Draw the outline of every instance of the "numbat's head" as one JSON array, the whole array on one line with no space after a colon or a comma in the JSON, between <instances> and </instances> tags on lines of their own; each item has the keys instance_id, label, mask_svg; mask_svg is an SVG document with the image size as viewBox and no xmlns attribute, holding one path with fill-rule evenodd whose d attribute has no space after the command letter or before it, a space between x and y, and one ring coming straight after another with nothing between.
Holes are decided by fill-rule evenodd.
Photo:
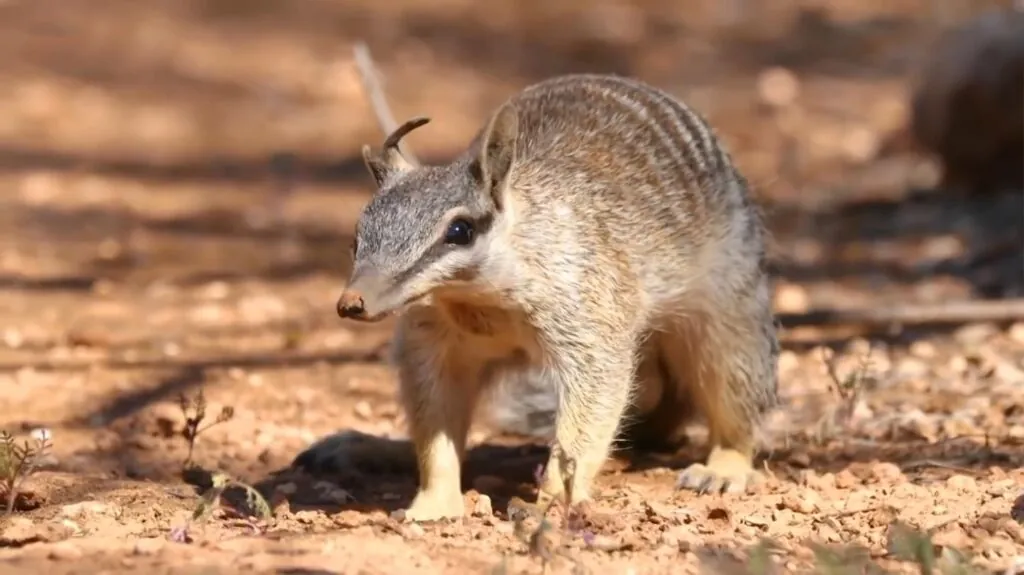
<instances>
[{"instance_id":1,"label":"numbat's head","mask_svg":"<svg viewBox=\"0 0 1024 575\"><path fill-rule=\"evenodd\" d=\"M358 220L353 248L353 270L347 287L337 303L340 317L369 321L378 320L432 294L440 288L473 281L493 258L497 229L503 225L503 200L519 131L517 114L512 106L506 105L495 114L462 156L445 166L421 166L413 164L401 154L398 144L405 135L428 122L428 118L416 118L405 123L386 138L381 153L375 154L365 145L362 151L365 163L379 189Z\"/></svg>"}]
</instances>

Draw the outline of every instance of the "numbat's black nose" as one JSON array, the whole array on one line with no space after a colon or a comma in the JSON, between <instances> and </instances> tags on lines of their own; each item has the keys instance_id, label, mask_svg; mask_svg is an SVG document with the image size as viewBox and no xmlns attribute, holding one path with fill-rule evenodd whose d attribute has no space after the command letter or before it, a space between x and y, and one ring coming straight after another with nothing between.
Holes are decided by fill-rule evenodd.
<instances>
[{"instance_id":1,"label":"numbat's black nose","mask_svg":"<svg viewBox=\"0 0 1024 575\"><path fill-rule=\"evenodd\" d=\"M353 291L345 291L338 300L337 305L337 310L338 314L341 318L354 319L362 319L365 315L365 310L363 297L359 292Z\"/></svg>"}]
</instances>

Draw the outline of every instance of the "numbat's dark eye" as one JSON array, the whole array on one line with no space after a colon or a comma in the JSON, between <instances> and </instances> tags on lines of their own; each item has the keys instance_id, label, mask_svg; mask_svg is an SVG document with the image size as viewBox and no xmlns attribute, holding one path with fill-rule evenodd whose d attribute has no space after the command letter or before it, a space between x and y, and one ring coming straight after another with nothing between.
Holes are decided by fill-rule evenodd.
<instances>
[{"instance_id":1,"label":"numbat's dark eye","mask_svg":"<svg viewBox=\"0 0 1024 575\"><path fill-rule=\"evenodd\" d=\"M461 219L457 219L448 225L445 235L444 242L447 244L464 246L472 243L474 232L472 225L468 221Z\"/></svg>"}]
</instances>

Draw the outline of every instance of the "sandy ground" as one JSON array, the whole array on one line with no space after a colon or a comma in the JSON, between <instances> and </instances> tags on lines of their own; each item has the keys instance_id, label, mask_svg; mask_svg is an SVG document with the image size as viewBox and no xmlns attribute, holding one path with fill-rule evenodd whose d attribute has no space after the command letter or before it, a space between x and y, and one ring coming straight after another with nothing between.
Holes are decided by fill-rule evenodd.
<instances>
[{"instance_id":1,"label":"sandy ground","mask_svg":"<svg viewBox=\"0 0 1024 575\"><path fill-rule=\"evenodd\" d=\"M757 188L775 234L772 256L779 312L1021 294L1019 193L968 204L928 190L936 166L914 155L900 135L913 64L928 45L924 2L834 2L827 17L770 9L727 35L712 30L713 10L697 2L492 3L247 0L59 3L53 0L7 0L0 9L0 425L21 441L44 429L52 445L0 524L0 568L5 573L540 573L546 556L552 573L691 573L703 565L737 573L736 560L759 564L761 537L775 541L772 563L788 572L807 570L832 547L851 573L867 558L894 572L919 572L889 551L890 526L897 521L930 532L935 554L963 551L979 572L1003 572L1024 552L1024 528L1010 517L1024 478L1024 322L868 333L816 328L786 329L780 369L783 406L769 421L762 460L769 481L754 494L702 496L673 489L677 470L702 457L702 429L694 427L692 444L674 454L620 454L600 476L596 515L585 525L563 530L557 508L541 547L524 542L534 525L511 521L534 495L534 468L545 459L543 446L478 430L464 479L469 516L460 522L412 526L390 520L389 512L407 505L417 484L391 371L380 361L389 339L388 325L360 326L338 320L333 307L347 274L349 233L370 190L357 149L380 138L350 59L350 42L365 38L381 66L396 115L429 114L435 121L408 140L427 161L441 161L465 144L489 109L514 90L549 74L588 70L636 74L690 100L712 120ZM288 467L295 457L319 438L345 428L368 435L352 466L318 478ZM273 516L261 518L236 487L224 491L224 504L190 522L213 475L255 486L269 502ZM204 428L227 408L231 416L198 434L187 474L186 408L201 393L207 402ZM825 365L833 349L840 387Z\"/></svg>"}]
</instances>

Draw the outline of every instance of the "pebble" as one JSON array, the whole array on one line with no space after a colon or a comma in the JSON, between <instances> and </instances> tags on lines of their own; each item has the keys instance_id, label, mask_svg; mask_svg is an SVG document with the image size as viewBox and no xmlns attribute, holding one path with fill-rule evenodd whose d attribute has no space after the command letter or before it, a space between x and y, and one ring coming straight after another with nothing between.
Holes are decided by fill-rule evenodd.
<instances>
[{"instance_id":1,"label":"pebble","mask_svg":"<svg viewBox=\"0 0 1024 575\"><path fill-rule=\"evenodd\" d=\"M491 498L485 494L480 494L477 499L473 511L473 515L480 517L493 515L493 510Z\"/></svg>"},{"instance_id":2,"label":"pebble","mask_svg":"<svg viewBox=\"0 0 1024 575\"><path fill-rule=\"evenodd\" d=\"M373 418L373 410L371 406L368 402L364 401L359 401L354 407L354 413L359 417L364 420L368 420Z\"/></svg>"},{"instance_id":3,"label":"pebble","mask_svg":"<svg viewBox=\"0 0 1024 575\"><path fill-rule=\"evenodd\" d=\"M998 332L998 328L994 325L989 323L977 323L965 325L954 332L953 336L955 340L964 345L974 345L982 343Z\"/></svg>"},{"instance_id":4,"label":"pebble","mask_svg":"<svg viewBox=\"0 0 1024 575\"><path fill-rule=\"evenodd\" d=\"M422 537L425 533L424 528L417 523L409 523L401 526L400 533L404 538L411 539Z\"/></svg>"},{"instance_id":5,"label":"pebble","mask_svg":"<svg viewBox=\"0 0 1024 575\"><path fill-rule=\"evenodd\" d=\"M809 514L817 512L819 508L817 501L820 498L812 491L806 490L799 494L793 494L787 495L782 498L782 506L792 511L803 514Z\"/></svg>"},{"instance_id":6,"label":"pebble","mask_svg":"<svg viewBox=\"0 0 1024 575\"><path fill-rule=\"evenodd\" d=\"M1024 322L1017 322L1012 325L1009 330L1008 334L1011 339L1017 343L1024 345Z\"/></svg>"},{"instance_id":7,"label":"pebble","mask_svg":"<svg viewBox=\"0 0 1024 575\"><path fill-rule=\"evenodd\" d=\"M900 467L890 462L880 462L871 466L871 477L877 481L888 483L901 483L906 479Z\"/></svg>"},{"instance_id":8,"label":"pebble","mask_svg":"<svg viewBox=\"0 0 1024 575\"><path fill-rule=\"evenodd\" d=\"M782 67L770 67L762 71L757 77L757 89L762 102L776 108L789 106L796 100L800 92L800 80L789 70Z\"/></svg>"},{"instance_id":9,"label":"pebble","mask_svg":"<svg viewBox=\"0 0 1024 575\"><path fill-rule=\"evenodd\" d=\"M977 483L976 479L970 476L962 474L957 474L948 478L946 482L949 487L953 489L968 491L977 489Z\"/></svg>"},{"instance_id":10,"label":"pebble","mask_svg":"<svg viewBox=\"0 0 1024 575\"><path fill-rule=\"evenodd\" d=\"M933 343L926 341L920 340L912 343L909 348L909 352L915 357L923 359L935 359L938 355L938 351L936 347Z\"/></svg>"},{"instance_id":11,"label":"pebble","mask_svg":"<svg viewBox=\"0 0 1024 575\"><path fill-rule=\"evenodd\" d=\"M34 522L26 518L20 517L13 517L8 520L6 525L0 533L0 540L9 544L16 544L31 540L37 536L38 530Z\"/></svg>"},{"instance_id":12,"label":"pebble","mask_svg":"<svg viewBox=\"0 0 1024 575\"><path fill-rule=\"evenodd\" d=\"M294 513L293 515L296 520L301 523L308 524L313 524L316 520L320 512L309 510L301 510Z\"/></svg>"}]
</instances>

